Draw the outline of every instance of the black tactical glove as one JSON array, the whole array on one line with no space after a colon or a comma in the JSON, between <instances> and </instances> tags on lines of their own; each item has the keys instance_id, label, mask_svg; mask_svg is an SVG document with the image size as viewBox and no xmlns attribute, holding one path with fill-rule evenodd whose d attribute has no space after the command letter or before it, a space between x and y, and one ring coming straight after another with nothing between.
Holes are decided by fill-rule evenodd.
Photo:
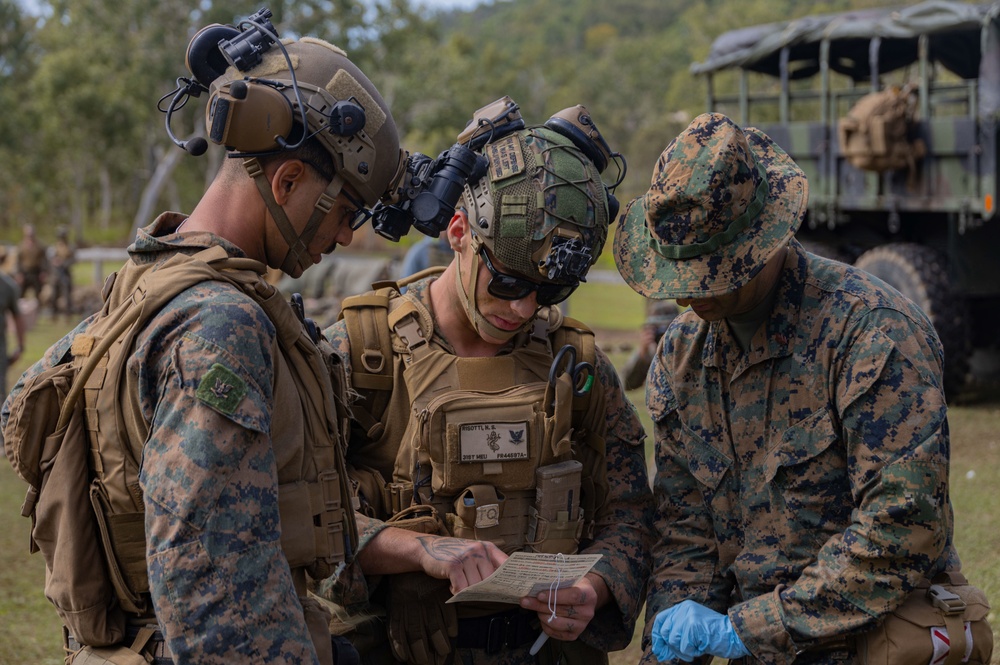
<instances>
[{"instance_id":1,"label":"black tactical glove","mask_svg":"<svg viewBox=\"0 0 1000 665\"><path fill-rule=\"evenodd\" d=\"M387 612L390 644L395 655L401 661L418 665L445 665L452 650L451 638L457 637L458 631L457 617L454 605L444 603L451 596L449 581L432 578L422 573L405 573L392 576L386 580L390 583Z\"/></svg>"}]
</instances>

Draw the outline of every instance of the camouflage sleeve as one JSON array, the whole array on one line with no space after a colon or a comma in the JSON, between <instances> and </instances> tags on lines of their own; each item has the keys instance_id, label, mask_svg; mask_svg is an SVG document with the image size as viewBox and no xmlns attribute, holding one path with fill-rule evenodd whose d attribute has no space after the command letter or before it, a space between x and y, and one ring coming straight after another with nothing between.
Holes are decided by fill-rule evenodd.
<instances>
[{"instance_id":1,"label":"camouflage sleeve","mask_svg":"<svg viewBox=\"0 0 1000 665\"><path fill-rule=\"evenodd\" d=\"M941 351L935 334L892 309L883 308L867 314L838 350L835 416L832 434L846 446L850 483L855 505L848 528L828 539L819 550L814 563L792 584L734 606L728 613L745 645L758 659L779 664L792 663L798 650L819 639L865 629L898 605L919 579L939 565L950 542L952 517L948 495L949 445L945 401L940 383Z\"/></svg>"},{"instance_id":2,"label":"camouflage sleeve","mask_svg":"<svg viewBox=\"0 0 1000 665\"><path fill-rule=\"evenodd\" d=\"M719 574L719 556L712 517L703 492L704 486L692 475L688 460L691 452L684 449L683 440L675 434L682 425L677 414L678 404L659 353L651 365L647 386L647 407L654 424L656 470L653 487L655 510L653 518L652 568L649 592L646 600L645 627L643 636L644 662L657 662L652 655L650 632L654 617L661 611L689 598L723 613L728 609L732 583Z\"/></svg>"},{"instance_id":3,"label":"camouflage sleeve","mask_svg":"<svg viewBox=\"0 0 1000 665\"><path fill-rule=\"evenodd\" d=\"M270 439L274 342L274 327L255 303L217 283L193 287L176 298L144 329L128 370L138 375L140 405L151 427L144 450L140 478L145 503L149 580L155 610L176 661L209 664L239 662L318 662L280 541L276 462Z\"/></svg>"},{"instance_id":4,"label":"camouflage sleeve","mask_svg":"<svg viewBox=\"0 0 1000 665\"><path fill-rule=\"evenodd\" d=\"M369 581L365 576L359 565L356 561L345 566L341 566L333 576L319 583L318 592L322 597L350 610L361 608L367 603L370 594ZM351 384L351 372L350 345L345 321L341 320L325 329L323 333L343 362L347 379L349 396L354 394ZM358 551L362 550L387 524L356 511L355 516L359 533ZM348 460L351 459L351 441L360 440L356 437L363 435L357 423L352 420L348 446Z\"/></svg>"},{"instance_id":5,"label":"camouflage sleeve","mask_svg":"<svg viewBox=\"0 0 1000 665\"><path fill-rule=\"evenodd\" d=\"M580 639L603 652L624 649L632 639L635 623L642 605L649 573L649 527L652 517L652 500L644 453L645 432L634 406L624 394L616 371L604 354L598 350L596 372L606 392L606 463L609 492L606 502L598 514L594 540L580 549L581 553L599 553L603 555L593 569L605 582L613 600L599 610Z\"/></svg>"}]
</instances>

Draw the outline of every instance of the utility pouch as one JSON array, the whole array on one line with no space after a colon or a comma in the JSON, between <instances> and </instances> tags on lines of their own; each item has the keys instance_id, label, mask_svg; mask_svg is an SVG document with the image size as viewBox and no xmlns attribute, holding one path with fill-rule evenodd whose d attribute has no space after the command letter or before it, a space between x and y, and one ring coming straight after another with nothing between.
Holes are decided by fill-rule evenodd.
<instances>
[{"instance_id":1,"label":"utility pouch","mask_svg":"<svg viewBox=\"0 0 1000 665\"><path fill-rule=\"evenodd\" d=\"M580 491L583 465L574 459L537 468L536 473L535 506L530 509L527 537L527 543L533 551L545 553L558 553L571 554L577 551L583 528L583 516L580 507Z\"/></svg>"},{"instance_id":2,"label":"utility pouch","mask_svg":"<svg viewBox=\"0 0 1000 665\"><path fill-rule=\"evenodd\" d=\"M431 487L435 495L455 496L471 485L487 483L501 491L533 489L534 470L540 456L545 462L548 451L539 449L545 433L544 414L540 407L545 391L541 383L492 392L452 391L431 400L419 415L418 444L418 460L429 462L431 469Z\"/></svg>"},{"instance_id":3,"label":"utility pouch","mask_svg":"<svg viewBox=\"0 0 1000 665\"><path fill-rule=\"evenodd\" d=\"M25 382L24 388L10 404L10 416L3 436L6 453L19 476L30 484L21 513L32 518L31 551L42 551L46 566L45 595L55 607L65 626L84 643L99 646L115 644L125 637L125 616L117 602L106 569L98 528L89 497L88 442L82 401L77 400L65 419L60 418L61 409L77 371L72 364L60 364Z\"/></svg>"},{"instance_id":4,"label":"utility pouch","mask_svg":"<svg viewBox=\"0 0 1000 665\"><path fill-rule=\"evenodd\" d=\"M993 647L993 635L987 620L990 607L985 595L981 590L969 584L961 573L947 572L935 577L933 581L924 580L880 625L856 638L857 658L858 665L957 665L961 663L984 665L990 663Z\"/></svg>"},{"instance_id":5,"label":"utility pouch","mask_svg":"<svg viewBox=\"0 0 1000 665\"><path fill-rule=\"evenodd\" d=\"M503 551L508 553L522 549L524 545L531 500L534 494L532 490L512 490L502 493L491 485L477 484L467 488L454 500L454 504L446 515L446 522L452 536L466 539L492 542Z\"/></svg>"},{"instance_id":6,"label":"utility pouch","mask_svg":"<svg viewBox=\"0 0 1000 665\"><path fill-rule=\"evenodd\" d=\"M504 514L505 496L490 485L474 485L465 489L456 499L454 503L455 518L450 526L454 537L478 540L492 540L498 536L499 527Z\"/></svg>"},{"instance_id":7,"label":"utility pouch","mask_svg":"<svg viewBox=\"0 0 1000 665\"><path fill-rule=\"evenodd\" d=\"M386 520L386 524L414 532L435 535L450 535L438 512L433 506L425 505L413 505L399 512Z\"/></svg>"},{"instance_id":8,"label":"utility pouch","mask_svg":"<svg viewBox=\"0 0 1000 665\"><path fill-rule=\"evenodd\" d=\"M91 485L90 498L100 533L104 551L111 555L107 557L108 573L118 595L119 601L127 612L142 614L145 610L145 604L143 595L149 591L146 570L146 558L144 516L143 512L114 513L103 487L96 479Z\"/></svg>"}]
</instances>

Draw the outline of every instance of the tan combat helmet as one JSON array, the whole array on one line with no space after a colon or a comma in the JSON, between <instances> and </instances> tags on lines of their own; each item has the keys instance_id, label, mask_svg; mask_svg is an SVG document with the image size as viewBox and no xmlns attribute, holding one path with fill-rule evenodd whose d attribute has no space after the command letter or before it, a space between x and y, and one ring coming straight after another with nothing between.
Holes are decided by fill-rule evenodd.
<instances>
[{"instance_id":1,"label":"tan combat helmet","mask_svg":"<svg viewBox=\"0 0 1000 665\"><path fill-rule=\"evenodd\" d=\"M308 37L280 41L270 21L271 11L263 9L247 19L242 29L214 24L203 29L190 41L185 62L199 84L210 92L205 116L209 140L226 147L232 157L243 157L248 171L258 182L258 186L290 249L281 267L287 273L298 263L304 270L311 262L304 250L346 182L357 192L364 207L371 207L387 192L400 167L402 157L397 129L388 106L374 85L341 49L322 40ZM274 202L256 157L298 149L309 139L316 139L332 157L335 172L332 181L317 203L314 215L301 235L296 236L282 210ZM363 223L367 215L356 219Z\"/></svg>"}]
</instances>

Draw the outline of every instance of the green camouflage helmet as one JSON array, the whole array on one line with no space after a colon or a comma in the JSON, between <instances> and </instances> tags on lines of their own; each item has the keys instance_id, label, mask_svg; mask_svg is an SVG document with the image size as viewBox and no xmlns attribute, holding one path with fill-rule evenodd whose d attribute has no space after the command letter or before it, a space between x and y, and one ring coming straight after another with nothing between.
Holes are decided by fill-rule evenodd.
<instances>
[{"instance_id":1,"label":"green camouflage helmet","mask_svg":"<svg viewBox=\"0 0 1000 665\"><path fill-rule=\"evenodd\" d=\"M574 285L584 280L587 273L600 254L607 238L609 219L608 194L597 167L569 138L550 128L541 125L513 132L486 145L481 152L490 160L487 174L476 183L465 188L463 199L473 233L507 268L529 278Z\"/></svg>"}]
</instances>

